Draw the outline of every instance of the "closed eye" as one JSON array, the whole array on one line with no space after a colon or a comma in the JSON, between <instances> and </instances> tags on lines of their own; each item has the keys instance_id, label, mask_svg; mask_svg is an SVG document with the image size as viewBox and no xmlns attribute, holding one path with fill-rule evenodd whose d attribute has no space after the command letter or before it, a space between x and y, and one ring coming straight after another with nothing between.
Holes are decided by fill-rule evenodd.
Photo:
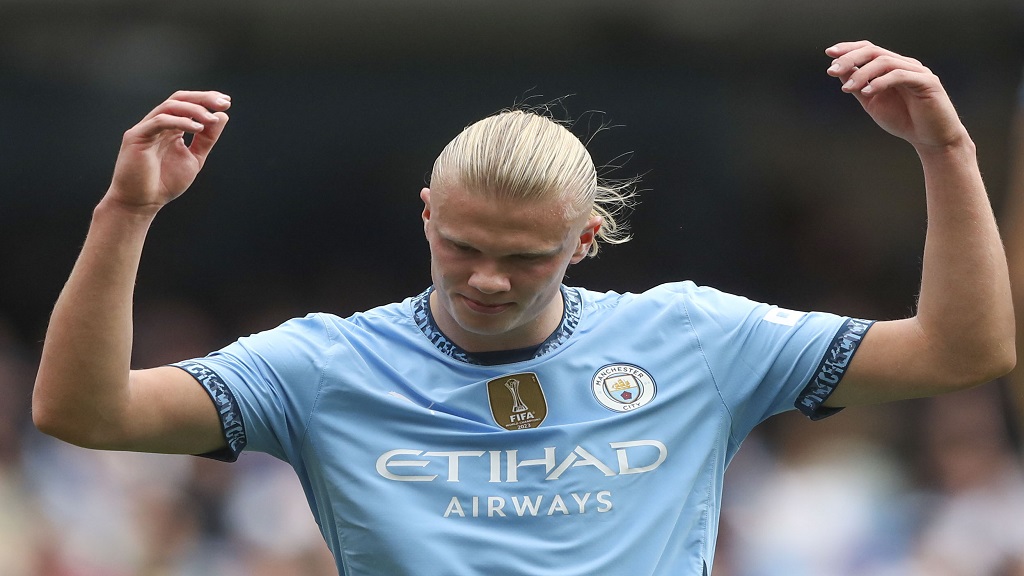
<instances>
[{"instance_id":1,"label":"closed eye","mask_svg":"<svg viewBox=\"0 0 1024 576\"><path fill-rule=\"evenodd\" d=\"M504 259L528 263L533 263L547 260L557 255L558 250L554 250L550 252L533 252L510 254L503 257ZM451 239L445 239L446 244L454 250L462 254L469 255L476 255L482 252L473 246Z\"/></svg>"},{"instance_id":2,"label":"closed eye","mask_svg":"<svg viewBox=\"0 0 1024 576\"><path fill-rule=\"evenodd\" d=\"M517 254L512 257L516 259L525 262L535 262L543 260L550 256L547 254L534 254Z\"/></svg>"},{"instance_id":3,"label":"closed eye","mask_svg":"<svg viewBox=\"0 0 1024 576\"><path fill-rule=\"evenodd\" d=\"M475 248L468 245L453 241L449 241L449 244L457 251L469 254L476 253L479 251Z\"/></svg>"}]
</instances>

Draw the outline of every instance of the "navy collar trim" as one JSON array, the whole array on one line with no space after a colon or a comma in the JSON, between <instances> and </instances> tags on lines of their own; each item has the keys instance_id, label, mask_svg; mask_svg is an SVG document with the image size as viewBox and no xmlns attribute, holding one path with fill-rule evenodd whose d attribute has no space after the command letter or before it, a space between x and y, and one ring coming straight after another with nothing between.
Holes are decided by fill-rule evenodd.
<instances>
[{"instance_id":1,"label":"navy collar trim","mask_svg":"<svg viewBox=\"0 0 1024 576\"><path fill-rule=\"evenodd\" d=\"M413 318L420 330L442 354L464 363L478 365L487 365L505 363L501 361L486 361L500 355L488 354L487 360L464 350L448 339L437 326L430 310L429 298L435 287L431 286L419 295L413 298L412 304ZM582 298L578 291L562 285L560 289L563 300L563 312L562 319L558 327L545 341L538 346L532 356L517 359L522 360L537 358L551 352L569 339L578 325L582 312Z\"/></svg>"}]
</instances>

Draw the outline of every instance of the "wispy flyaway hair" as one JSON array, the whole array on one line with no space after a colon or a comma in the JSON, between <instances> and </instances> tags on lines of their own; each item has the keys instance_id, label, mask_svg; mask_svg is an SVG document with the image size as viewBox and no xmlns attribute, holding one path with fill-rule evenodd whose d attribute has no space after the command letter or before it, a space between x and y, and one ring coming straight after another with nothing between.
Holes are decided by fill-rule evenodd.
<instances>
[{"instance_id":1,"label":"wispy flyaway hair","mask_svg":"<svg viewBox=\"0 0 1024 576\"><path fill-rule=\"evenodd\" d=\"M560 197L567 201L567 218L574 218L585 213L596 214L604 219L596 241L591 246L589 256L597 255L600 243L619 244L631 239L625 224L619 220L634 198L636 179L621 181L606 181L598 176L596 167L585 145L568 129L551 118L531 111L509 110L481 120L467 127L446 146L434 163L430 181L432 187L461 186L467 191L489 195L495 199L525 201Z\"/></svg>"}]
</instances>

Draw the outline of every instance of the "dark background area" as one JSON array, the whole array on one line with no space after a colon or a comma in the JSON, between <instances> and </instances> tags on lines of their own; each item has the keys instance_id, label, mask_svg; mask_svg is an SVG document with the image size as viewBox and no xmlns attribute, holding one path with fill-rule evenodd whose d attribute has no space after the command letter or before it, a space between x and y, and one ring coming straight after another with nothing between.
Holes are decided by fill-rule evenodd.
<instances>
[{"instance_id":1,"label":"dark background area","mask_svg":"<svg viewBox=\"0 0 1024 576\"><path fill-rule=\"evenodd\" d=\"M922 181L912 148L881 131L824 71L830 61L822 51L836 41L865 38L922 60L941 76L975 139L991 194L998 207L1006 181L1008 126L1024 56L1021 12L1013 2L864 2L851 4L747 1L715 2L298 2L10 2L0 2L0 197L0 311L21 338L38 344L50 309L73 263L94 207L109 181L121 134L176 88L217 89L233 95L232 122L192 190L161 213L151 233L138 284L138 300L188 300L220 318L225 339L313 309L345 314L418 292L430 282L417 197L437 153L463 126L507 106L556 101L556 116L579 119L574 131L586 138L602 123L616 126L597 135L590 149L599 164L628 160L612 177L644 176L642 201L631 217L635 240L571 269L568 282L598 289L641 290L655 283L686 278L788 307L817 308L880 318L906 315L914 303L924 227Z\"/></svg>"}]
</instances>

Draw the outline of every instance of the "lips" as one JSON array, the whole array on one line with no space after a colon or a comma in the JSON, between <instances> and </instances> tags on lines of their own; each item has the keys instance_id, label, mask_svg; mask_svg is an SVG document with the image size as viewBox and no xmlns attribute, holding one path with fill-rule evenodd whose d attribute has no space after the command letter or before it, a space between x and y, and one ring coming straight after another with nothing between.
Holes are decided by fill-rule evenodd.
<instances>
[{"instance_id":1,"label":"lips","mask_svg":"<svg viewBox=\"0 0 1024 576\"><path fill-rule=\"evenodd\" d=\"M506 310L513 305L511 303L489 304L483 303L464 296L462 298L468 308L475 312L483 314L498 314Z\"/></svg>"}]
</instances>

